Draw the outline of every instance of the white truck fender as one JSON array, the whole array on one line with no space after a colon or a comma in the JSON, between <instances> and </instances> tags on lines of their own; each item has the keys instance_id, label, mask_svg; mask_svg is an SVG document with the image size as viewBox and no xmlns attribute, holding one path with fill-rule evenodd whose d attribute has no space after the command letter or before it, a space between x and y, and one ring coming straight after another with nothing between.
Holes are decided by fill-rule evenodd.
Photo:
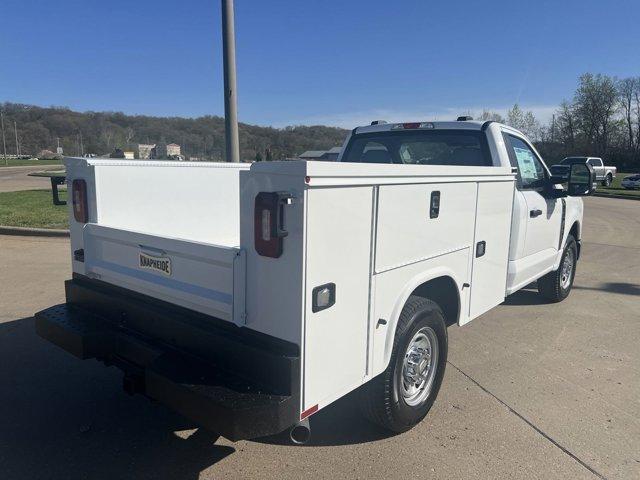
<instances>
[{"instance_id":1,"label":"white truck fender","mask_svg":"<svg viewBox=\"0 0 640 480\"><path fill-rule=\"evenodd\" d=\"M562 257L567 240L573 226L577 224L576 241L580 241L583 215L583 204L582 199L567 197L566 207L565 224L561 246L558 252L554 265L553 270L559 268Z\"/></svg>"},{"instance_id":2,"label":"white truck fender","mask_svg":"<svg viewBox=\"0 0 640 480\"><path fill-rule=\"evenodd\" d=\"M448 277L452 281L456 288L456 294L458 297L458 305L461 305L460 293L463 282L455 272L449 268L443 266L439 266L429 270L424 271L407 281L400 291L389 318L385 341L383 367L382 371L387 368L391 356L395 334L400 315L405 304L411 294L420 286L430 281L444 277ZM455 321L459 321L460 312L458 312L458 317ZM374 376L382 372L374 372Z\"/></svg>"}]
</instances>

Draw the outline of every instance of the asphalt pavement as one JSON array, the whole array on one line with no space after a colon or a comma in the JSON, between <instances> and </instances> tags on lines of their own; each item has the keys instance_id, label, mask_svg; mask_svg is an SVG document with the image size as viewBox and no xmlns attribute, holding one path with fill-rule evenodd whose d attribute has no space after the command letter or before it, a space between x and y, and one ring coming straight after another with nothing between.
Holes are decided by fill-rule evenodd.
<instances>
[{"instance_id":1,"label":"asphalt pavement","mask_svg":"<svg viewBox=\"0 0 640 480\"><path fill-rule=\"evenodd\" d=\"M121 372L94 361L80 361L35 336L32 313L64 300L63 281L70 276L68 239L0 236L0 470L3 479L62 478L198 479L405 478L640 479L640 202L599 198L585 199L585 220L582 255L571 296L561 304L547 305L531 288L512 295L505 303L464 327L451 327L449 361L442 389L432 410L421 424L405 434L390 436L365 422L357 413L357 398L344 398L311 418L312 442L304 447L290 445L284 436L233 443L196 429L189 422L140 396L129 397L121 390Z\"/></svg>"},{"instance_id":2,"label":"asphalt pavement","mask_svg":"<svg viewBox=\"0 0 640 480\"><path fill-rule=\"evenodd\" d=\"M27 175L30 173L51 170L61 170L65 168L61 165L42 165L38 166L28 166L6 167L0 167L0 192L6 192L37 189L51 189L50 179L41 177L31 177Z\"/></svg>"}]
</instances>

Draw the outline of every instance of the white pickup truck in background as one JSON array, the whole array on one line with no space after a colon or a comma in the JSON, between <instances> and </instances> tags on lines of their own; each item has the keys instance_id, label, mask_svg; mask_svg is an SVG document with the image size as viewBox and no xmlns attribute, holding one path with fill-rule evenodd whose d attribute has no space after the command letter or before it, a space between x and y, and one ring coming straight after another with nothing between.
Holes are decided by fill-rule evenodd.
<instances>
[{"instance_id":1,"label":"white pickup truck in background","mask_svg":"<svg viewBox=\"0 0 640 480\"><path fill-rule=\"evenodd\" d=\"M95 358L124 370L124 390L153 397L199 424L235 441L290 430L293 441L305 442L309 435L308 417L353 390L359 389L365 416L396 433L411 428L427 414L440 389L447 358L447 326L467 324L536 279L540 293L552 301L561 301L569 295L580 251L583 205L579 196L593 193L594 170L585 163L572 165L567 190L562 189L525 135L503 124L462 120L455 122L382 123L353 129L337 162L290 161L243 164L136 161L69 158L65 160L71 198L70 220L73 278L66 283L66 302L35 314L37 333L80 358Z\"/></svg>"},{"instance_id":2,"label":"white pickup truck in background","mask_svg":"<svg viewBox=\"0 0 640 480\"><path fill-rule=\"evenodd\" d=\"M554 174L568 174L571 165L577 163L587 163L593 168L596 177L596 181L601 183L602 186L609 187L616 176L617 168L613 166L605 166L602 159L598 157L583 157L577 156L564 158L558 165L554 165L551 169Z\"/></svg>"}]
</instances>

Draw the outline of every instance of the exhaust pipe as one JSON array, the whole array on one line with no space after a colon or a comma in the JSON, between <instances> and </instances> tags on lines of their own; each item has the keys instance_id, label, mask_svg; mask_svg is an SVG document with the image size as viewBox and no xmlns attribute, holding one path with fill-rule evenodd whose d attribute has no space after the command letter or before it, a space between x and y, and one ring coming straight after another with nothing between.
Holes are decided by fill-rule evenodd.
<instances>
[{"instance_id":1,"label":"exhaust pipe","mask_svg":"<svg viewBox=\"0 0 640 480\"><path fill-rule=\"evenodd\" d=\"M291 441L295 444L302 445L306 444L310 440L311 432L308 418L301 421L292 427L289 432Z\"/></svg>"}]
</instances>

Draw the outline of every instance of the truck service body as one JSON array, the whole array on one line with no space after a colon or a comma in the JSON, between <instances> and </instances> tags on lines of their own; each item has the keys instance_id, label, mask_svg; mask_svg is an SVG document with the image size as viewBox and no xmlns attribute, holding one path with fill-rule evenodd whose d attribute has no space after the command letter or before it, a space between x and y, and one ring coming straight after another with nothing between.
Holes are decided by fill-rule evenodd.
<instances>
[{"instance_id":1,"label":"truck service body","mask_svg":"<svg viewBox=\"0 0 640 480\"><path fill-rule=\"evenodd\" d=\"M338 162L283 161L246 164L132 161L71 158L65 160L71 197L70 222L73 278L66 282L66 302L35 314L38 334L81 358L95 358L123 369L125 390L153 397L201 425L235 440L277 433L294 426L347 393L361 388L366 416L393 430L403 431L425 416L437 394L446 361L446 326L467 323L504 301L505 297L538 279L542 292L557 302L569 294L578 257L583 212L582 199L567 195L553 180L535 148L519 131L494 122L460 121L372 125L355 129L347 139ZM582 186L569 184L569 194L582 195L591 193L590 176ZM391 401L380 384L394 381Z\"/></svg>"}]
</instances>

